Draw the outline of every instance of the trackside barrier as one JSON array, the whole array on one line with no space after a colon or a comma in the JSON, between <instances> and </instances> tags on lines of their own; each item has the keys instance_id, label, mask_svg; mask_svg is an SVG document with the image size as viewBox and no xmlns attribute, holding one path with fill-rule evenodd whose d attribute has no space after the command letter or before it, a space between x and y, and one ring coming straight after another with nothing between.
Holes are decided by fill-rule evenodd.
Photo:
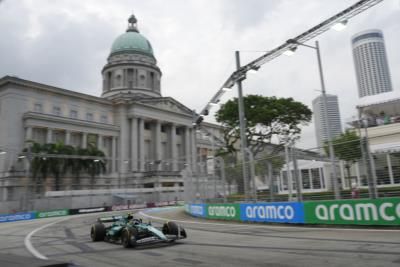
<instances>
[{"instance_id":1,"label":"trackside barrier","mask_svg":"<svg viewBox=\"0 0 400 267\"><path fill-rule=\"evenodd\" d=\"M183 205L183 202L179 201L169 201L167 202L163 202L142 204L120 205L111 206L93 207L84 208L76 209L62 209L46 211L39 211L23 212L11 214L0 214L0 223L7 222L12 222L17 221L38 219L63 216L85 214L110 211L118 211L127 210L148 208L155 207L163 207L175 205ZM160 208L155 208L155 210L160 210Z\"/></svg>"},{"instance_id":2,"label":"trackside barrier","mask_svg":"<svg viewBox=\"0 0 400 267\"><path fill-rule=\"evenodd\" d=\"M30 220L35 219L35 212L25 212L25 213L7 214L0 215L0 223L6 222L10 222L26 220Z\"/></svg>"},{"instance_id":3,"label":"trackside barrier","mask_svg":"<svg viewBox=\"0 0 400 267\"><path fill-rule=\"evenodd\" d=\"M190 205L186 204L185 207L186 211L192 215L192 216L199 217L206 217L206 205L204 204L192 204Z\"/></svg>"},{"instance_id":4,"label":"trackside barrier","mask_svg":"<svg viewBox=\"0 0 400 267\"><path fill-rule=\"evenodd\" d=\"M235 220L240 220L240 208L239 204L207 204L206 207L206 217L212 219Z\"/></svg>"},{"instance_id":5,"label":"trackside barrier","mask_svg":"<svg viewBox=\"0 0 400 267\"><path fill-rule=\"evenodd\" d=\"M56 217L65 216L69 215L69 210L67 209L59 209L61 210L44 211L36 212L35 214L35 218L38 219L45 218Z\"/></svg>"},{"instance_id":6,"label":"trackside barrier","mask_svg":"<svg viewBox=\"0 0 400 267\"><path fill-rule=\"evenodd\" d=\"M321 224L366 225L395 225L400 226L400 198L384 198L380 199L368 200L369 199L361 200L322 201L308 202L304 202L304 209L306 216L306 223L313 224Z\"/></svg>"},{"instance_id":7,"label":"trackside barrier","mask_svg":"<svg viewBox=\"0 0 400 267\"><path fill-rule=\"evenodd\" d=\"M109 207L103 206L105 207L93 207L77 209L69 209L69 213L72 215L83 214L95 213L109 211L110 209L110 207Z\"/></svg>"},{"instance_id":8,"label":"trackside barrier","mask_svg":"<svg viewBox=\"0 0 400 267\"><path fill-rule=\"evenodd\" d=\"M262 222L285 223L305 223L304 214L304 208L303 203L289 202L283 202L281 203L258 203L244 204L240 204L240 219L243 221Z\"/></svg>"},{"instance_id":9,"label":"trackside barrier","mask_svg":"<svg viewBox=\"0 0 400 267\"><path fill-rule=\"evenodd\" d=\"M210 219L235 220L258 222L289 223L304 224L321 224L344 225L364 225L387 226L400 226L400 197L393 198L367 199L327 201L293 202L263 203L219 204L186 204L185 207L186 212L194 216Z\"/></svg>"}]
</instances>

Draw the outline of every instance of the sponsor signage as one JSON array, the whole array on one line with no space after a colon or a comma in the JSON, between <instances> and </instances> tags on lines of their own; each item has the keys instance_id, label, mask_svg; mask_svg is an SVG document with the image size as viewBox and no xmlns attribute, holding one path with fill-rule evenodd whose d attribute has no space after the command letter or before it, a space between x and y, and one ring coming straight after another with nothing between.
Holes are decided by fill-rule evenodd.
<instances>
[{"instance_id":1,"label":"sponsor signage","mask_svg":"<svg viewBox=\"0 0 400 267\"><path fill-rule=\"evenodd\" d=\"M191 214L192 216L201 217L205 217L206 215L206 205L204 204L190 204L189 206L188 204L188 208L187 212Z\"/></svg>"},{"instance_id":2,"label":"sponsor signage","mask_svg":"<svg viewBox=\"0 0 400 267\"><path fill-rule=\"evenodd\" d=\"M215 219L234 220L240 220L240 208L239 204L208 204L206 205L207 209L206 208L207 213L206 214L207 218Z\"/></svg>"},{"instance_id":3,"label":"sponsor signage","mask_svg":"<svg viewBox=\"0 0 400 267\"><path fill-rule=\"evenodd\" d=\"M381 199L350 200L332 201L324 201L308 202L304 203L304 207L306 215L305 219L306 223L317 224L346 224L369 225L400 225L400 198L383 198Z\"/></svg>"},{"instance_id":4,"label":"sponsor signage","mask_svg":"<svg viewBox=\"0 0 400 267\"><path fill-rule=\"evenodd\" d=\"M281 203L257 203L245 204L247 203L240 204L240 218L242 221L265 222L288 223L304 223L304 212L302 203L290 202L283 202Z\"/></svg>"},{"instance_id":5,"label":"sponsor signage","mask_svg":"<svg viewBox=\"0 0 400 267\"><path fill-rule=\"evenodd\" d=\"M137 209L145 208L148 206L145 204L133 204L129 205L115 205L111 207L111 210L114 211L126 210Z\"/></svg>"},{"instance_id":6,"label":"sponsor signage","mask_svg":"<svg viewBox=\"0 0 400 267\"><path fill-rule=\"evenodd\" d=\"M107 211L107 207L92 207L90 208L74 209L70 209L70 214L84 214L91 213L102 212Z\"/></svg>"},{"instance_id":7,"label":"sponsor signage","mask_svg":"<svg viewBox=\"0 0 400 267\"><path fill-rule=\"evenodd\" d=\"M60 210L47 211L37 212L36 214L36 218L40 219L41 218L57 217L61 216L65 216L69 215L69 210L67 209L62 209Z\"/></svg>"},{"instance_id":8,"label":"sponsor signage","mask_svg":"<svg viewBox=\"0 0 400 267\"><path fill-rule=\"evenodd\" d=\"M9 214L6 214L0 215L0 223L5 222L10 222L26 220L30 220L35 219L35 213L33 212L29 212L25 213Z\"/></svg>"}]
</instances>

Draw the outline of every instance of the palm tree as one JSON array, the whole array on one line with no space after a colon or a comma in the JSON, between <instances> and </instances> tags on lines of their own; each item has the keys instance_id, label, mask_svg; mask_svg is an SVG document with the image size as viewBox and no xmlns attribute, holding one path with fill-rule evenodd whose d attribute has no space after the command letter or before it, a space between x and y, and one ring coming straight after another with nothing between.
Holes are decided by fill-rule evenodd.
<instances>
[{"instance_id":1,"label":"palm tree","mask_svg":"<svg viewBox=\"0 0 400 267\"><path fill-rule=\"evenodd\" d=\"M90 182L91 188L93 188L95 176L105 172L106 170L106 161L103 159L87 159L86 162L85 166L87 171L90 176ZM89 146L87 150L89 156L94 157L104 158L105 156L104 152L100 150L93 146Z\"/></svg>"},{"instance_id":2,"label":"palm tree","mask_svg":"<svg viewBox=\"0 0 400 267\"><path fill-rule=\"evenodd\" d=\"M58 157L49 157L48 162L50 172L53 174L55 180L54 185L55 183L55 191L59 191L60 189L60 180L66 169L66 159ZM67 152L63 143L62 142L58 142L58 143L45 144L44 147L47 154L58 156L56 155L63 155Z\"/></svg>"},{"instance_id":3,"label":"palm tree","mask_svg":"<svg viewBox=\"0 0 400 267\"><path fill-rule=\"evenodd\" d=\"M40 194L42 182L44 181L47 175L49 167L45 157L36 156L31 159L30 166L31 176L34 182L35 186L35 192ZM30 145L29 143L30 149L26 148L22 151L26 153L29 151L31 153L38 154L43 153L44 146L38 143L33 141L29 141Z\"/></svg>"},{"instance_id":4,"label":"palm tree","mask_svg":"<svg viewBox=\"0 0 400 267\"><path fill-rule=\"evenodd\" d=\"M23 152L28 153L29 151L35 155L31 161L31 171L36 187L37 193L43 180L45 179L50 172L55 180L54 184L56 192L60 190L60 183L61 177L67 173L69 173L75 177L74 182L74 189L79 188L81 172L86 171L90 176L90 183L92 188L93 186L95 176L105 172L106 170L106 161L103 159L90 159L80 158L79 156L86 157L84 156L103 158L105 157L104 152L93 146L89 146L87 149L79 148L75 148L69 145L64 145L62 142L46 144L42 145L33 141L32 141L29 149L25 148ZM44 156L40 156L41 153ZM72 157L68 157L69 154Z\"/></svg>"}]
</instances>

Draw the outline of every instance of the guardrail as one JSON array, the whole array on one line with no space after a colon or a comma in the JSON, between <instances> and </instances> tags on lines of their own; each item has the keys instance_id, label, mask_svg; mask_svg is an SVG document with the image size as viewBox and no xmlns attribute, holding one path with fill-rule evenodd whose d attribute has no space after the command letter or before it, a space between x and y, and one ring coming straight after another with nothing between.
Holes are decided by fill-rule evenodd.
<instances>
[{"instance_id":1,"label":"guardrail","mask_svg":"<svg viewBox=\"0 0 400 267\"><path fill-rule=\"evenodd\" d=\"M277 202L273 203L269 202L245 203L197 204L185 204L185 211L193 216L211 219L231 220L253 222L278 223L307 224L351 225L397 226L400 226L400 197L394 197L392 198L370 199L362 199L322 201L292 202Z\"/></svg>"},{"instance_id":2,"label":"guardrail","mask_svg":"<svg viewBox=\"0 0 400 267\"><path fill-rule=\"evenodd\" d=\"M150 203L142 204L120 205L107 206L97 207L87 207L76 209L61 209L46 211L38 211L22 212L11 214L0 214L0 223L10 222L39 219L72 215L84 214L100 212L113 211L119 211L136 209L151 208L168 206L175 205L183 205L183 203L179 201L164 201L166 202Z\"/></svg>"}]
</instances>

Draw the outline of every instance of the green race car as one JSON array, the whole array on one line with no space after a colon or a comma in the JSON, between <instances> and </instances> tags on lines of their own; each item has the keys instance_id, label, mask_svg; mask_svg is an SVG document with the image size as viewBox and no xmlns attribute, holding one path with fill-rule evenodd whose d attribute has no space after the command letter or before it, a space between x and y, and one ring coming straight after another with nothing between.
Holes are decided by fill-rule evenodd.
<instances>
[{"instance_id":1,"label":"green race car","mask_svg":"<svg viewBox=\"0 0 400 267\"><path fill-rule=\"evenodd\" d=\"M92 241L105 241L115 243L121 243L125 248L134 247L138 244L147 244L157 242L172 242L179 239L183 239L188 237L184 228L171 221L165 223L161 229L155 227L150 223L145 223L140 219L134 218L132 214L123 215L123 216L115 216L99 218L96 223L91 226L90 234ZM111 223L110 225L106 225L106 223Z\"/></svg>"}]
</instances>

